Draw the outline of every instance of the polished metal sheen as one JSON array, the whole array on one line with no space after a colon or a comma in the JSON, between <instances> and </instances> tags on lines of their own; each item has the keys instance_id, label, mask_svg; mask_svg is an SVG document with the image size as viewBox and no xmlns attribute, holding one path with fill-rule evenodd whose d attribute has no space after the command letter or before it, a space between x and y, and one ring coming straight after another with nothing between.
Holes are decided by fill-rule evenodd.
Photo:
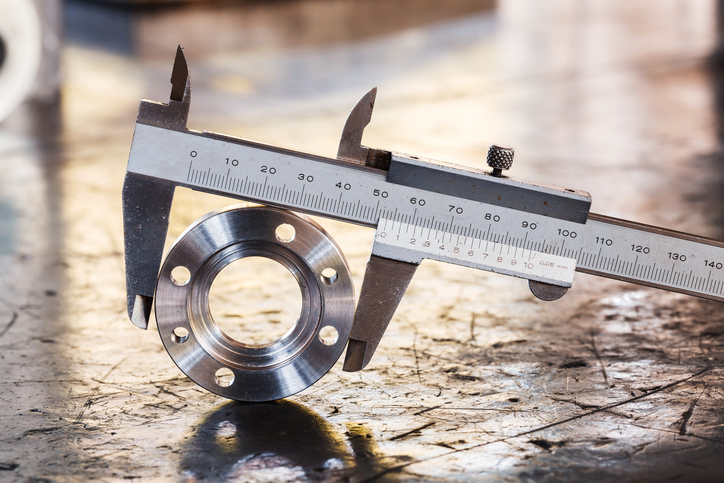
<instances>
[{"instance_id":1,"label":"polished metal sheen","mask_svg":"<svg viewBox=\"0 0 724 483\"><path fill-rule=\"evenodd\" d=\"M265 401L283 398L303 390L318 380L335 364L345 347L351 330L354 312L354 290L347 263L340 249L322 228L309 218L276 208L234 206L205 216L187 229L174 244L161 269L156 290L156 317L160 336L169 354L181 370L197 384L221 396L242 401ZM264 257L278 262L288 269L298 281L302 296L302 309L296 324L283 336L269 344L249 345L232 339L217 326L209 309L209 291L216 276L232 262L250 256ZM179 277L179 271L186 273L186 277ZM281 226L291 234L282 233Z\"/></svg>"}]
</instances>

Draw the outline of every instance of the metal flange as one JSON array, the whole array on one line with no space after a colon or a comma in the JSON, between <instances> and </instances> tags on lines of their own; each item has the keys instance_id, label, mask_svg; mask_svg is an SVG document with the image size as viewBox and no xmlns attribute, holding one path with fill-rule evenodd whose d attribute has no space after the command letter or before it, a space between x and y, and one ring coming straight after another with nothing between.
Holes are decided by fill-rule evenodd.
<instances>
[{"instance_id":1,"label":"metal flange","mask_svg":"<svg viewBox=\"0 0 724 483\"><path fill-rule=\"evenodd\" d=\"M336 362L344 349L351 330L354 313L354 289L347 262L338 246L320 226L307 217L276 208L262 207L243 208L235 205L206 216L189 227L173 245L160 271L156 291L156 317L160 336L167 351L179 368L191 379L204 388L221 396L242 401L266 401L284 398L307 388L323 376ZM216 276L232 262L250 256L264 257L277 261L289 270L298 282L302 296L302 309L296 324L283 336L268 344L260 345L245 344L228 336L215 323L209 307L209 291Z\"/></svg>"}]
</instances>

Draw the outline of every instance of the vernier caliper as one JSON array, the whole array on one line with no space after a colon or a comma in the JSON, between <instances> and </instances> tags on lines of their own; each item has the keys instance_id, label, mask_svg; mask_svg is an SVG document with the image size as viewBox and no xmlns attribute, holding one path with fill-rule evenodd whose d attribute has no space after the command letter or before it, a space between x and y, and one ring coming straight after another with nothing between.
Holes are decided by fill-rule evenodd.
<instances>
[{"instance_id":1,"label":"vernier caliper","mask_svg":"<svg viewBox=\"0 0 724 483\"><path fill-rule=\"evenodd\" d=\"M354 107L344 127L336 160L210 132L186 129L191 89L186 59L179 47L171 78L171 96L167 104L141 100L123 191L128 316L137 327L147 328L155 293L159 331L172 358L194 381L219 394L243 400L276 399L305 388L328 370L347 344L344 371L359 371L369 363L418 265L425 258L527 279L532 293L541 300L557 300L570 288L576 271L724 302L724 242L590 213L591 197L587 192L515 179L502 173L512 165L513 150L493 145L488 154L490 172L362 146L363 129L370 121L377 89L370 90ZM213 326L204 292L223 265L254 252L284 263L309 291L309 313L295 339L274 349L265 348L259 360L254 347L231 342ZM321 328L325 304L330 305L326 286L334 286L339 274L352 293L344 259L320 227L304 217L289 218L286 209L375 228L376 234L357 304L335 309L333 325L341 339L324 343L338 348L315 374L303 374L316 355L304 353L305 363L292 364ZM170 210L176 186L262 204L272 208L234 209L213 214L189 228L161 267ZM313 237L332 254L326 263L335 266L330 276L319 275L324 265L315 266L314 253L272 234L274 228L284 223L293 225L298 239ZM204 374L225 368L253 389L233 391L233 381L205 378ZM192 288L172 277L173 265L187 265ZM251 227L269 224L270 233L259 227L255 235ZM284 375L279 367L292 367Z\"/></svg>"}]
</instances>

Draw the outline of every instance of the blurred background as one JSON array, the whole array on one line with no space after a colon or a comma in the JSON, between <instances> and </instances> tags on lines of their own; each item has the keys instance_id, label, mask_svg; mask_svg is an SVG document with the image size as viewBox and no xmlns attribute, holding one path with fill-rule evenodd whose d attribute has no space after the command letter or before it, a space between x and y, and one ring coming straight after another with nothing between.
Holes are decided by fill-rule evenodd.
<instances>
[{"instance_id":1,"label":"blurred background","mask_svg":"<svg viewBox=\"0 0 724 483\"><path fill-rule=\"evenodd\" d=\"M496 143L516 148L513 176L591 192L594 212L722 239L723 235L724 7L715 0L553 0L296 0L182 1L0 0L0 402L0 481L144 480L339 481L615 481L719 481L724 467L723 318L720 304L577 274L573 289L560 301L546 304L533 298L524 281L432 262L421 265L370 366L360 373L343 373L339 363L315 385L281 403L232 404L196 387L172 364L152 326L146 333L133 327L126 317L120 192L140 98L167 102L175 47L181 43L191 66L192 98L188 128L220 132L334 158L345 118L357 99L375 85L379 89L374 114L363 139L365 145L483 168L488 145ZM293 325L283 311L299 292L278 293L278 271L239 274L246 284L220 288L217 315ZM318 219L344 249L358 288L372 244L372 230ZM169 244L194 220L232 201L179 189L172 212ZM235 289L253 293L241 302Z\"/></svg>"}]
</instances>

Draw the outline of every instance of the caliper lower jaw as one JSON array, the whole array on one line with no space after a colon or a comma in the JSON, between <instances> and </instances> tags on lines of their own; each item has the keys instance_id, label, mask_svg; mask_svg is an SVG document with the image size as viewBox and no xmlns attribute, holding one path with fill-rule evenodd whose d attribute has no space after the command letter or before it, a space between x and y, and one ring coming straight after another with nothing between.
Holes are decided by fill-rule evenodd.
<instances>
[{"instance_id":1,"label":"caliper lower jaw","mask_svg":"<svg viewBox=\"0 0 724 483\"><path fill-rule=\"evenodd\" d=\"M124 220L124 238L128 315L134 325L144 330L148 327L156 284L163 254L163 250L168 228L168 221L175 189L175 184L133 173L127 173L124 182L122 195Z\"/></svg>"},{"instance_id":2,"label":"caliper lower jaw","mask_svg":"<svg viewBox=\"0 0 724 483\"><path fill-rule=\"evenodd\" d=\"M124 220L124 232L128 315L134 325L143 329L147 329L150 317L157 278L163 255L163 249L168 229L169 217L176 184L168 181L132 173L127 173L124 182L122 196ZM185 133L190 105L191 85L187 62L182 49L178 46L171 78L172 88L168 104L142 100L139 107L137 123L150 125Z\"/></svg>"},{"instance_id":3,"label":"caliper lower jaw","mask_svg":"<svg viewBox=\"0 0 724 483\"><path fill-rule=\"evenodd\" d=\"M380 246L375 242L365 273L345 358L343 370L349 372L355 372L365 368L369 363L401 301L421 260L403 261L376 254L376 249ZM539 299L545 301L554 301L562 297L569 288L548 283L529 280L530 291Z\"/></svg>"},{"instance_id":4,"label":"caliper lower jaw","mask_svg":"<svg viewBox=\"0 0 724 483\"><path fill-rule=\"evenodd\" d=\"M370 257L365 273L344 363L343 371L356 372L367 366L371 359L411 280L419 264L391 259L379 256L373 253Z\"/></svg>"}]
</instances>

